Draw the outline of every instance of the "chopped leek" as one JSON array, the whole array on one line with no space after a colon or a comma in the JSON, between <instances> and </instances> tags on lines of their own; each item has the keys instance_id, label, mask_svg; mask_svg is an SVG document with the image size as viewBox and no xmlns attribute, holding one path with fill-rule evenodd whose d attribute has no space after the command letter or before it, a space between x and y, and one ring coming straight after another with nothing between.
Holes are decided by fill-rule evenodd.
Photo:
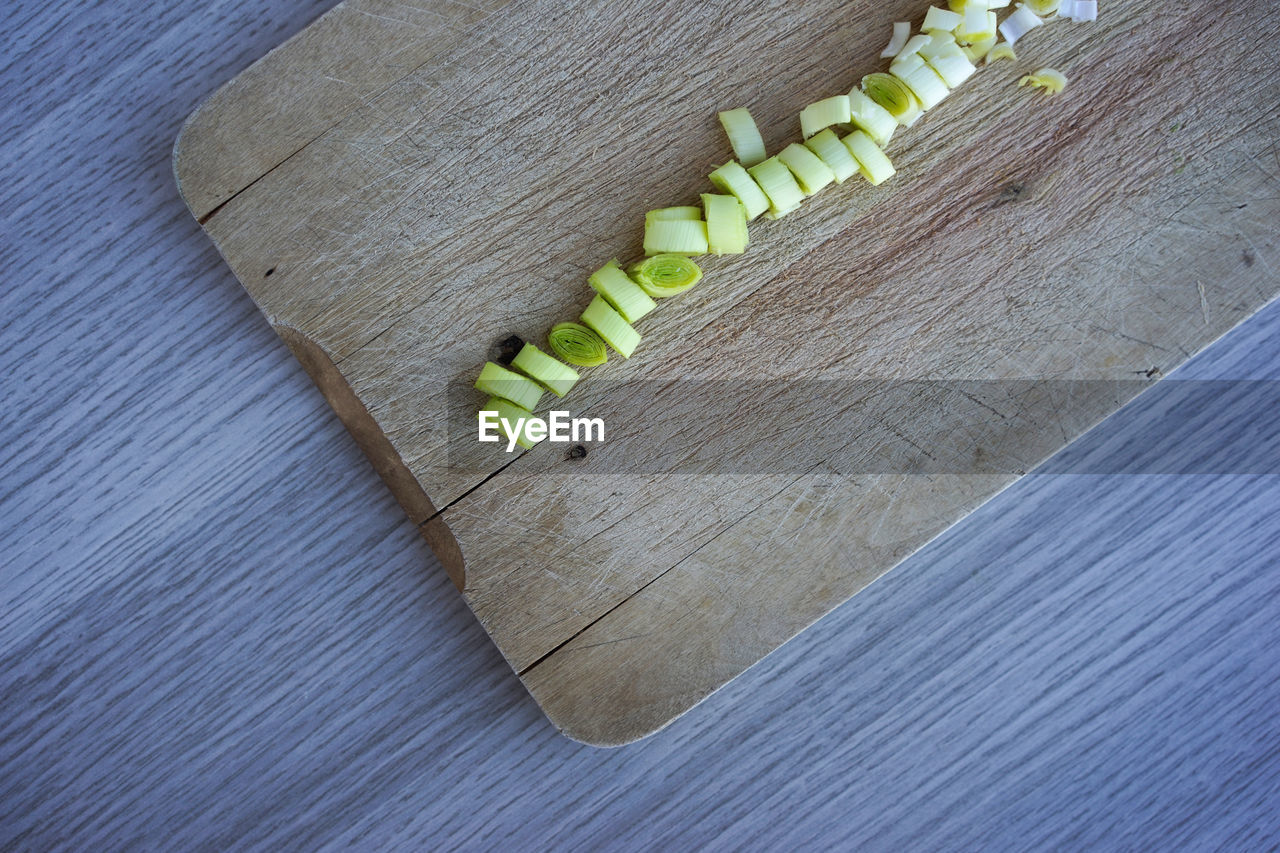
<instances>
[{"instance_id":1,"label":"chopped leek","mask_svg":"<svg viewBox=\"0 0 1280 853\"><path fill-rule=\"evenodd\" d=\"M911 26L909 22L894 22L892 36L890 41L881 54L881 58L887 58L895 56L906 43L910 36Z\"/></svg>"},{"instance_id":2,"label":"chopped leek","mask_svg":"<svg viewBox=\"0 0 1280 853\"><path fill-rule=\"evenodd\" d=\"M619 266L616 258L590 276L589 283L627 322L633 323L654 309L656 304Z\"/></svg>"},{"instance_id":3,"label":"chopped leek","mask_svg":"<svg viewBox=\"0 0 1280 853\"><path fill-rule=\"evenodd\" d=\"M607 361L607 353L603 339L592 329L577 323L565 322L553 326L548 336L548 345L562 359L572 364L585 367L603 364Z\"/></svg>"},{"instance_id":4,"label":"chopped leek","mask_svg":"<svg viewBox=\"0 0 1280 853\"><path fill-rule=\"evenodd\" d=\"M952 32L958 27L962 20L962 16L956 12L942 9L931 5L927 12L921 29L926 32L937 31Z\"/></svg>"},{"instance_id":5,"label":"chopped leek","mask_svg":"<svg viewBox=\"0 0 1280 853\"><path fill-rule=\"evenodd\" d=\"M989 51L985 59L986 64L1003 59L1017 60L1017 58L1012 46L1007 42L1000 42Z\"/></svg>"},{"instance_id":6,"label":"chopped leek","mask_svg":"<svg viewBox=\"0 0 1280 853\"><path fill-rule=\"evenodd\" d=\"M526 449L532 448L535 444L544 439L545 435L534 437L529 429L532 422L532 412L498 397L490 397L480 410L479 417L483 418L484 412L491 412L496 414L498 428L509 441L514 440L516 444Z\"/></svg>"},{"instance_id":7,"label":"chopped leek","mask_svg":"<svg viewBox=\"0 0 1280 853\"><path fill-rule=\"evenodd\" d=\"M570 391L580 378L576 371L543 352L531 343L526 343L512 362L512 366L557 396L562 397Z\"/></svg>"},{"instance_id":8,"label":"chopped leek","mask_svg":"<svg viewBox=\"0 0 1280 853\"><path fill-rule=\"evenodd\" d=\"M1022 77L1019 82L1019 86L1029 85L1044 89L1047 94L1051 95L1061 92L1065 87L1068 81L1063 73L1051 68L1043 68L1031 74Z\"/></svg>"},{"instance_id":9,"label":"chopped leek","mask_svg":"<svg viewBox=\"0 0 1280 853\"><path fill-rule=\"evenodd\" d=\"M963 10L961 23L955 30L957 41L971 44L994 36L996 27L996 14L990 11L986 3L981 0L966 0Z\"/></svg>"},{"instance_id":10,"label":"chopped leek","mask_svg":"<svg viewBox=\"0 0 1280 853\"><path fill-rule=\"evenodd\" d=\"M676 295L694 286L703 277L700 268L691 260L683 255L671 254L662 254L650 257L630 267L629 272L646 293L655 298L664 298Z\"/></svg>"},{"instance_id":11,"label":"chopped leek","mask_svg":"<svg viewBox=\"0 0 1280 853\"><path fill-rule=\"evenodd\" d=\"M876 186L895 174L895 170L888 158L883 152L866 134L855 130L841 140L859 165L859 170L870 183Z\"/></svg>"},{"instance_id":12,"label":"chopped leek","mask_svg":"<svg viewBox=\"0 0 1280 853\"><path fill-rule=\"evenodd\" d=\"M1057 12L1061 4L1061 0L1022 0L1024 6L1037 16L1042 17L1047 17Z\"/></svg>"},{"instance_id":13,"label":"chopped leek","mask_svg":"<svg viewBox=\"0 0 1280 853\"><path fill-rule=\"evenodd\" d=\"M768 216L774 219L781 218L799 206L805 196L789 169L775 156L749 168L748 171L769 199L770 205Z\"/></svg>"},{"instance_id":14,"label":"chopped leek","mask_svg":"<svg viewBox=\"0 0 1280 853\"><path fill-rule=\"evenodd\" d=\"M719 113L719 119L726 132L736 159L746 166L751 166L765 159L767 155L765 146L756 124L747 108L738 108Z\"/></svg>"},{"instance_id":15,"label":"chopped leek","mask_svg":"<svg viewBox=\"0 0 1280 853\"><path fill-rule=\"evenodd\" d=\"M1031 30L1042 25L1043 21L1029 6L1021 5L999 25L999 32L1011 46L1019 39Z\"/></svg>"},{"instance_id":16,"label":"chopped leek","mask_svg":"<svg viewBox=\"0 0 1280 853\"><path fill-rule=\"evenodd\" d=\"M887 73L877 72L864 77L861 84L863 92L872 100L889 112L900 125L908 127L922 114L920 104L910 89L899 79Z\"/></svg>"},{"instance_id":17,"label":"chopped leek","mask_svg":"<svg viewBox=\"0 0 1280 853\"><path fill-rule=\"evenodd\" d=\"M998 37L994 34L990 37L971 44L962 44L961 49L970 60L975 63L983 59L997 42Z\"/></svg>"},{"instance_id":18,"label":"chopped leek","mask_svg":"<svg viewBox=\"0 0 1280 853\"><path fill-rule=\"evenodd\" d=\"M733 195L702 194L701 198L705 215L709 251L716 255L741 253L745 251L748 241L746 213L741 203Z\"/></svg>"},{"instance_id":19,"label":"chopped leek","mask_svg":"<svg viewBox=\"0 0 1280 853\"><path fill-rule=\"evenodd\" d=\"M641 339L639 333L598 294L580 316L582 323L593 330L616 352L625 358L630 357Z\"/></svg>"},{"instance_id":20,"label":"chopped leek","mask_svg":"<svg viewBox=\"0 0 1280 853\"><path fill-rule=\"evenodd\" d=\"M806 196L813 195L835 180L834 172L810 149L800 144L791 143L776 156L793 174L799 187Z\"/></svg>"},{"instance_id":21,"label":"chopped leek","mask_svg":"<svg viewBox=\"0 0 1280 853\"><path fill-rule=\"evenodd\" d=\"M859 89L855 87L849 94L851 106L851 124L865 132L881 147L887 144L897 126L897 122L891 113L870 98Z\"/></svg>"},{"instance_id":22,"label":"chopped leek","mask_svg":"<svg viewBox=\"0 0 1280 853\"><path fill-rule=\"evenodd\" d=\"M1096 0L1075 0L1071 13L1071 19L1076 22L1091 22L1096 21L1097 11L1097 4Z\"/></svg>"},{"instance_id":23,"label":"chopped leek","mask_svg":"<svg viewBox=\"0 0 1280 853\"><path fill-rule=\"evenodd\" d=\"M962 49L948 33L935 33L928 44L920 50L920 54L928 65L934 70L949 88L955 88L966 80L976 72L976 68Z\"/></svg>"},{"instance_id":24,"label":"chopped leek","mask_svg":"<svg viewBox=\"0 0 1280 853\"><path fill-rule=\"evenodd\" d=\"M824 130L805 141L804 145L817 154L833 173L836 183L840 183L858 172L858 166L849 151L840 141L834 132L829 128Z\"/></svg>"},{"instance_id":25,"label":"chopped leek","mask_svg":"<svg viewBox=\"0 0 1280 853\"><path fill-rule=\"evenodd\" d=\"M473 387L492 396L498 397L530 410L536 407L543 394L542 388L530 379L493 362L486 362Z\"/></svg>"},{"instance_id":26,"label":"chopped leek","mask_svg":"<svg viewBox=\"0 0 1280 853\"><path fill-rule=\"evenodd\" d=\"M914 36L908 41L894 58L895 61L901 59L911 56L919 52L921 48L930 43L932 36L922 33Z\"/></svg>"},{"instance_id":27,"label":"chopped leek","mask_svg":"<svg viewBox=\"0 0 1280 853\"><path fill-rule=\"evenodd\" d=\"M801 111L800 116L803 137L807 138L832 125L849 123L851 111L850 101L848 95L841 95L824 99L807 106Z\"/></svg>"},{"instance_id":28,"label":"chopped leek","mask_svg":"<svg viewBox=\"0 0 1280 853\"><path fill-rule=\"evenodd\" d=\"M646 222L653 220L667 220L671 221L688 220L700 220L702 213L698 206L676 206L648 211L646 215Z\"/></svg>"},{"instance_id":29,"label":"chopped leek","mask_svg":"<svg viewBox=\"0 0 1280 853\"><path fill-rule=\"evenodd\" d=\"M903 82L917 98L923 110L931 109L943 100L950 91L936 71L923 60L917 53L914 57L915 62L905 63L896 70L891 70L891 74Z\"/></svg>"},{"instance_id":30,"label":"chopped leek","mask_svg":"<svg viewBox=\"0 0 1280 853\"><path fill-rule=\"evenodd\" d=\"M743 166L735 161L730 161L710 174L709 179L716 188L733 195L743 204L748 222L752 220L768 209L769 203L767 198L754 180Z\"/></svg>"},{"instance_id":31,"label":"chopped leek","mask_svg":"<svg viewBox=\"0 0 1280 853\"><path fill-rule=\"evenodd\" d=\"M665 253L694 254L705 254L708 250L706 223L700 220L647 218L644 232L643 249L646 256Z\"/></svg>"}]
</instances>

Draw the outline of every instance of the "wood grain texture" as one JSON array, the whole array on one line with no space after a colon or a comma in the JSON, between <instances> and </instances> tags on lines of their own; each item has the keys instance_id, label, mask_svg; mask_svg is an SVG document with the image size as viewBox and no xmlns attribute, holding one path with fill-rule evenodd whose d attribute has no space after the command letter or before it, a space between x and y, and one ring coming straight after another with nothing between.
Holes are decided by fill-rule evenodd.
<instances>
[{"instance_id":1,"label":"wood grain texture","mask_svg":"<svg viewBox=\"0 0 1280 853\"><path fill-rule=\"evenodd\" d=\"M759 850L801 846L876 849L1271 849L1280 838L1280 590L1277 585L1280 489L1274 476L1030 476L655 737L621 750L592 750L562 738L529 698L336 418L186 213L170 182L169 147L183 119L205 95L324 10L309 2L234 3L18 6L4 34L0 269L0 719L0 849L8 850L643 849ZM1090 451L1120 469L1137 447L1160 443L1179 455L1275 439L1276 417L1247 397L1225 401L1181 435L1139 400L1092 435ZM1178 376L1280 378L1280 311L1274 304L1182 368Z\"/></svg>"},{"instance_id":2,"label":"wood grain texture","mask_svg":"<svg viewBox=\"0 0 1280 853\"><path fill-rule=\"evenodd\" d=\"M858 181L827 191L781 222L758 224L751 254L707 261L708 284L640 323L646 339L637 359L591 371L569 400L575 409L714 451L699 463L668 447L607 444L582 465L549 443L514 459L471 441L468 407L450 408L447 387L467 386L494 343L514 331L531 340L582 306L586 273L610 258L637 254L639 211L695 198L710 167L726 156L713 111L748 98L773 149L793 136L797 108L880 66L866 20L920 17L923 5L774 4L733 0L693 7L656 0L623 17L604 4L515 3L496 12L448 7L468 19L465 33L447 22L366 33L382 14L349 0L289 45L220 92L186 127L174 159L186 199L251 295L294 349L436 550L485 628L556 724L571 737L598 744L625 743L659 728L870 582L1141 390L994 401L999 420L979 439L966 428L927 442L941 458L1000 457L1008 464L987 474L869 474L865 465L884 453L883 436L834 430L876 408L885 421L940 432L946 403L925 393L888 408L879 397L843 393L838 381L864 378L1121 379L1169 371L1275 296L1279 163L1273 159L1280 29L1244 4L1208 35L1194 14L1164 14L1149 0L1114 4L1098 26L1048 26L1022 43L1036 64L1066 68L1074 85L1051 103L1016 88L1012 63L987 69L889 147L901 177L880 189ZM719 428L735 412L757 412L774 400L776 383L819 377L831 388L790 407L801 417L784 439L746 446ZM720 415L666 430L652 421L654 408ZM813 458L784 472L757 472L747 455L801 456ZM655 405L651 390L618 383L638 377L684 381ZM322 69L336 63L369 68L344 88ZM691 379L763 377L709 392ZM669 454L671 467L632 471L631 462ZM1260 112L1214 96L1225 86ZM762 574L754 556L766 550L778 568ZM772 21L767 39L742 22ZM694 74L677 57L706 57Z\"/></svg>"}]
</instances>

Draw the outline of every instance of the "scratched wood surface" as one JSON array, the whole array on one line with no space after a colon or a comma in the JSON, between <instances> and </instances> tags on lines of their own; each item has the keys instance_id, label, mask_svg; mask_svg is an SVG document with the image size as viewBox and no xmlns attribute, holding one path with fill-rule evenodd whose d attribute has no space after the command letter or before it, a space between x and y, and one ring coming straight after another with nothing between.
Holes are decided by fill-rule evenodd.
<instances>
[{"instance_id":1,"label":"scratched wood surface","mask_svg":"<svg viewBox=\"0 0 1280 853\"><path fill-rule=\"evenodd\" d=\"M537 709L313 385L189 217L171 182L170 147L184 117L212 91L325 10L302 0L199 4L143 0L121 5L17 3L3 38L0 213L0 725L0 850L635 849L1270 849L1280 840L1280 526L1275 475L1031 476L1020 481L894 571L656 736L619 750L595 750L564 739ZM1089 455L1120 471L1139 448L1163 447L1174 457L1236 452L1276 438L1275 411L1250 394L1226 398L1178 431L1140 399L1091 435ZM1280 306L1272 305L1183 367L1178 376L1280 378Z\"/></svg>"},{"instance_id":2,"label":"scratched wood surface","mask_svg":"<svg viewBox=\"0 0 1280 853\"><path fill-rule=\"evenodd\" d=\"M726 156L714 110L746 99L774 150L794 135L797 109L877 68L885 20L922 17L924 4L647 3L623 17L606 4L529 2L478 7L349 2L222 89L191 118L175 151L176 172L186 200L256 302L313 376L425 536L504 655L563 732L593 744L626 743L665 724L860 589L1142 389L1138 384L1035 398L1001 391L974 403L985 433L943 422L955 403L926 392L887 406L883 392L855 393L845 383L859 379L1128 379L1167 372L1264 304L1280 289L1271 268L1247 259L1275 251L1277 94L1278 25L1246 3L1206 34L1196 14L1168 14L1155 2L1114 3L1097 26L1050 25L1023 41L1021 62L992 66L890 145L900 176L880 189L858 182L828 190L782 222L759 224L748 256L707 261L707 284L639 324L646 339L636 358L589 372L569 403L614 425L614 441L577 461L550 443L513 459L470 440L475 394L451 405L498 342L514 332L531 341L582 307L585 274L611 257L635 257L643 209L697 198L707 171ZM931 458L985 460L981 468L883 470L885 435L840 430L873 407L889 433L922 429ZM827 379L789 407L797 421L761 443L724 431L732 416L774 405L779 383ZM1060 66L1074 81L1064 96L1046 102L1012 85L1028 64ZM643 378L674 383L657 404ZM654 410L685 415L672 426L654 423ZM1225 86L1260 110L1214 96ZM762 453L792 464L760 467Z\"/></svg>"}]
</instances>

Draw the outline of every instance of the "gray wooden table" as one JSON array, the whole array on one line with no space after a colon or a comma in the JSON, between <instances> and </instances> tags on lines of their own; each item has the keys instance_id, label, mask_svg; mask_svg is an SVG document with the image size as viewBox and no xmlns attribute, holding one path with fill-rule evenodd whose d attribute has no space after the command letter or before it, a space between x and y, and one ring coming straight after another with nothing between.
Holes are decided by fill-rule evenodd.
<instances>
[{"instance_id":1,"label":"gray wooden table","mask_svg":"<svg viewBox=\"0 0 1280 853\"><path fill-rule=\"evenodd\" d=\"M1160 447L1196 474L1033 474L664 732L623 750L595 750L564 739L543 718L303 372L245 296L175 194L168 153L181 121L203 96L323 11L326 3L140 0L127 4L15 2L0 36L0 192L4 225L0 241L0 848L7 849L531 849L777 849L855 845L861 849L1179 848L1273 849L1280 841L1280 485L1273 456L1236 466L1239 451L1278 440L1274 396L1238 383L1214 410L1174 419L1141 401L1101 427L1076 452L1093 470L1118 471L1142 448ZM1271 306L1179 372L1178 377L1280 380L1280 304Z\"/></svg>"}]
</instances>

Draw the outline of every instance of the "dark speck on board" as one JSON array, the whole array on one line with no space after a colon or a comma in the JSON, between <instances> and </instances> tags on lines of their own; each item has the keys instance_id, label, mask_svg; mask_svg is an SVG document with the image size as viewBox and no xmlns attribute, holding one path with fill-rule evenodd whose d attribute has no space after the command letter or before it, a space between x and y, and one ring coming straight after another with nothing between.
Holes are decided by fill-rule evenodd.
<instances>
[{"instance_id":1,"label":"dark speck on board","mask_svg":"<svg viewBox=\"0 0 1280 853\"><path fill-rule=\"evenodd\" d=\"M494 345L495 354L492 356L493 360L503 365L509 365L523 347L525 342L518 335L512 335Z\"/></svg>"},{"instance_id":2,"label":"dark speck on board","mask_svg":"<svg viewBox=\"0 0 1280 853\"><path fill-rule=\"evenodd\" d=\"M1255 261L1255 257L1252 251L1245 249L1242 253L1242 259L1246 267L1251 267Z\"/></svg>"},{"instance_id":3,"label":"dark speck on board","mask_svg":"<svg viewBox=\"0 0 1280 853\"><path fill-rule=\"evenodd\" d=\"M584 445L579 444L574 446L566 452L566 460L576 460L584 458L587 454L587 450Z\"/></svg>"},{"instance_id":4,"label":"dark speck on board","mask_svg":"<svg viewBox=\"0 0 1280 853\"><path fill-rule=\"evenodd\" d=\"M271 267L264 273L264 278L270 277L274 273L276 269L275 267Z\"/></svg>"}]
</instances>

